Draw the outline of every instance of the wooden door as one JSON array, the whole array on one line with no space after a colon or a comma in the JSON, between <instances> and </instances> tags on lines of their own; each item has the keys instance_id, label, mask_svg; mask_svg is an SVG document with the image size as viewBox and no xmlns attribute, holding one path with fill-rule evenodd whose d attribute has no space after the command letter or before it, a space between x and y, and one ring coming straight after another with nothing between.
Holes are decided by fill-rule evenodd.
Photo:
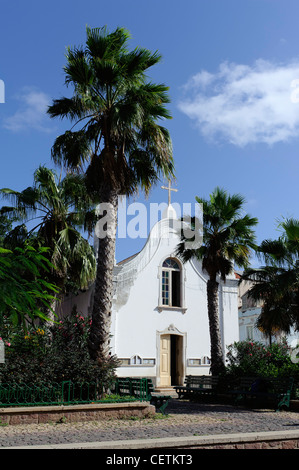
<instances>
[{"instance_id":1,"label":"wooden door","mask_svg":"<svg viewBox=\"0 0 299 470\"><path fill-rule=\"evenodd\" d=\"M171 346L170 335L162 335L160 341L160 386L170 386L171 384L171 372L170 368L171 360Z\"/></svg>"}]
</instances>

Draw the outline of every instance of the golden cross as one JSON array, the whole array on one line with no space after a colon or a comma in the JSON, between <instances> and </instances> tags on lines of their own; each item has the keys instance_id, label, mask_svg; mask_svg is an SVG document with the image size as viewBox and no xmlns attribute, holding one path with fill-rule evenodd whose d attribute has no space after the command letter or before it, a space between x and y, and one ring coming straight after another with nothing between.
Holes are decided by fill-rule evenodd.
<instances>
[{"instance_id":1,"label":"golden cross","mask_svg":"<svg viewBox=\"0 0 299 470\"><path fill-rule=\"evenodd\" d=\"M164 186L161 187L161 189L169 190L168 191L168 205L172 204L171 203L171 191L177 192L179 190L172 188L171 187L171 182L172 181L168 180L169 182L168 187Z\"/></svg>"}]
</instances>

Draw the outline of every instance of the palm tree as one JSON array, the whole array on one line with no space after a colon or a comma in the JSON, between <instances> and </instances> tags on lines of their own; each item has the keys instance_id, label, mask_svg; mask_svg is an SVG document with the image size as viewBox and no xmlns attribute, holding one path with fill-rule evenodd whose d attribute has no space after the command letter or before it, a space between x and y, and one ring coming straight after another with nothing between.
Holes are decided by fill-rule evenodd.
<instances>
[{"instance_id":1,"label":"palm tree","mask_svg":"<svg viewBox=\"0 0 299 470\"><path fill-rule=\"evenodd\" d=\"M85 188L84 179L78 175L67 174L64 179L58 179L54 171L41 165L34 173L34 185L20 192L6 188L0 190L3 198L11 201L13 205L9 207L5 206L0 210L5 214L20 221L34 225L29 231L24 224L13 229L17 234L21 233L23 238L30 238L35 233L33 244L49 247L49 260L55 268L51 270L50 279L59 289L61 293L65 293L69 282L78 289L86 289L95 278L96 264L94 250L78 230L85 228L86 214L92 214L92 207ZM53 305L53 311L55 308L55 297ZM35 226L33 220L38 221Z\"/></svg>"},{"instance_id":2,"label":"palm tree","mask_svg":"<svg viewBox=\"0 0 299 470\"><path fill-rule=\"evenodd\" d=\"M106 28L87 29L86 47L67 49L66 84L73 86L73 97L54 100L48 111L51 117L69 118L74 124L72 128L56 139L52 149L52 156L55 163L86 174L87 188L94 201L100 202L99 211L98 232L102 231L100 236L92 318L92 325L89 343L91 357L100 361L109 357L110 328L113 291L113 270L115 258L115 249L118 201L120 195L134 195L139 187L147 193L160 177L173 178L172 146L168 130L158 123L158 119L169 119L170 116L164 105L169 102L166 85L149 83L146 76L148 69L160 61L160 55L139 47L129 52L127 46L130 35L124 28L118 28L110 34ZM73 130L77 124L79 129Z\"/></svg>"},{"instance_id":3,"label":"palm tree","mask_svg":"<svg viewBox=\"0 0 299 470\"><path fill-rule=\"evenodd\" d=\"M255 235L252 228L257 224L257 219L243 214L244 198L237 194L230 196L224 190L217 187L210 196L209 201L196 196L196 200L203 207L203 242L201 246L196 248L189 248L185 246L186 238L183 234L177 249L177 253L185 263L195 257L202 262L202 268L208 274L207 289L207 299L211 347L211 374L216 375L224 371L224 361L219 322L218 300L219 292L219 278L225 281L228 274L232 273L235 266L244 267L248 265L250 256L250 248L254 248ZM194 217L191 221L191 230L195 225Z\"/></svg>"},{"instance_id":4,"label":"palm tree","mask_svg":"<svg viewBox=\"0 0 299 470\"><path fill-rule=\"evenodd\" d=\"M6 214L0 212L0 246L3 246L4 241L6 236L12 229L12 221L8 218Z\"/></svg>"},{"instance_id":5,"label":"palm tree","mask_svg":"<svg viewBox=\"0 0 299 470\"><path fill-rule=\"evenodd\" d=\"M286 219L279 223L279 227L282 228L282 235L276 240L264 240L258 248L257 252L264 265L257 269L252 268L245 271L240 280L250 280L253 284L248 292L248 296L257 301L262 301L262 309L256 325L260 330L264 331L271 342L271 337L273 333L278 331L289 334L292 326L299 330L299 225L299 221L292 218Z\"/></svg>"},{"instance_id":6,"label":"palm tree","mask_svg":"<svg viewBox=\"0 0 299 470\"><path fill-rule=\"evenodd\" d=\"M240 284L243 280L252 282L252 286L247 293L250 298L262 303L261 312L256 322L256 327L268 337L270 345L272 340L272 336L278 332L283 332L287 334L290 332L291 322L292 324L289 306L292 301L289 297L289 292L286 291L285 286L286 276L288 276L287 272L283 269L272 266L263 266L258 269L254 268L247 269L242 275L240 279Z\"/></svg>"}]
</instances>

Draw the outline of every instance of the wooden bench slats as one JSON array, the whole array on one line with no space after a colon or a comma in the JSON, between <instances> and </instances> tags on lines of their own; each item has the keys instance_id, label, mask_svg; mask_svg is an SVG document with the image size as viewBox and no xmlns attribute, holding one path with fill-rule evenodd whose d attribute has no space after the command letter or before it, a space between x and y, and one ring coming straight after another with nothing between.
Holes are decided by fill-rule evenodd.
<instances>
[{"instance_id":1,"label":"wooden bench slats","mask_svg":"<svg viewBox=\"0 0 299 470\"><path fill-rule=\"evenodd\" d=\"M219 378L214 376L195 376L187 375L184 382L185 386L176 386L175 388L177 395L178 393L179 398L186 397L190 398L191 394L194 395L207 395L216 394L218 385Z\"/></svg>"},{"instance_id":2,"label":"wooden bench slats","mask_svg":"<svg viewBox=\"0 0 299 470\"><path fill-rule=\"evenodd\" d=\"M274 402L277 412L284 406L289 408L292 389L294 382L292 377L281 378L269 377L264 378L254 377L241 377L235 378L211 376L193 376L189 375L185 377L184 385L175 387L177 393L179 398L185 398L192 399L201 396L214 396L229 395L233 398L235 403L239 403L247 398L254 400L265 400L269 403L270 401ZM262 387L263 383L264 381L264 389Z\"/></svg>"},{"instance_id":3,"label":"wooden bench slats","mask_svg":"<svg viewBox=\"0 0 299 470\"><path fill-rule=\"evenodd\" d=\"M277 378L273 377L261 378L256 378L253 380L245 377L241 377L239 386L230 392L232 396L235 396L235 402L239 403L242 401L246 401L247 398L254 400L267 400L265 401L273 400L276 407L276 411L278 411L283 407L289 407L290 403L292 389L294 384L294 379L291 377L281 377Z\"/></svg>"},{"instance_id":4,"label":"wooden bench slats","mask_svg":"<svg viewBox=\"0 0 299 470\"><path fill-rule=\"evenodd\" d=\"M201 376L195 376L189 375L185 378L184 385L173 387L180 398L195 399L201 397L213 397L230 396L234 403L240 403L249 399L252 401L260 401L264 400L267 404L273 403L277 412L284 407L289 407L294 380L292 377L280 378L267 377L262 379L257 377L238 377L233 379L229 377ZM121 395L129 395L149 401L153 405L164 414L169 401L173 397L154 392L154 387L151 379L122 378L118 378L115 387L115 392ZM261 388L261 383L257 385L257 380L263 380L267 385L266 389Z\"/></svg>"}]
</instances>

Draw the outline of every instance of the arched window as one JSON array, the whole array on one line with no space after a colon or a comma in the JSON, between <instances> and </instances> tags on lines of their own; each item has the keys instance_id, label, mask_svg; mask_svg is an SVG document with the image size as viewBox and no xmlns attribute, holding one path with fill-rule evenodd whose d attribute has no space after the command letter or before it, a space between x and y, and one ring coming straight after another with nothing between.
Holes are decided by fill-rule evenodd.
<instances>
[{"instance_id":1,"label":"arched window","mask_svg":"<svg viewBox=\"0 0 299 470\"><path fill-rule=\"evenodd\" d=\"M209 357L207 356L203 356L202 361L201 360L202 365L210 365L211 363L211 361Z\"/></svg>"},{"instance_id":2,"label":"arched window","mask_svg":"<svg viewBox=\"0 0 299 470\"><path fill-rule=\"evenodd\" d=\"M142 360L140 356L138 355L133 355L135 356L131 357L130 362L131 365L137 365L142 363Z\"/></svg>"},{"instance_id":3,"label":"arched window","mask_svg":"<svg viewBox=\"0 0 299 470\"><path fill-rule=\"evenodd\" d=\"M181 307L181 270L179 265L177 261L172 258L168 258L163 262L162 267L162 305L174 307Z\"/></svg>"}]
</instances>

